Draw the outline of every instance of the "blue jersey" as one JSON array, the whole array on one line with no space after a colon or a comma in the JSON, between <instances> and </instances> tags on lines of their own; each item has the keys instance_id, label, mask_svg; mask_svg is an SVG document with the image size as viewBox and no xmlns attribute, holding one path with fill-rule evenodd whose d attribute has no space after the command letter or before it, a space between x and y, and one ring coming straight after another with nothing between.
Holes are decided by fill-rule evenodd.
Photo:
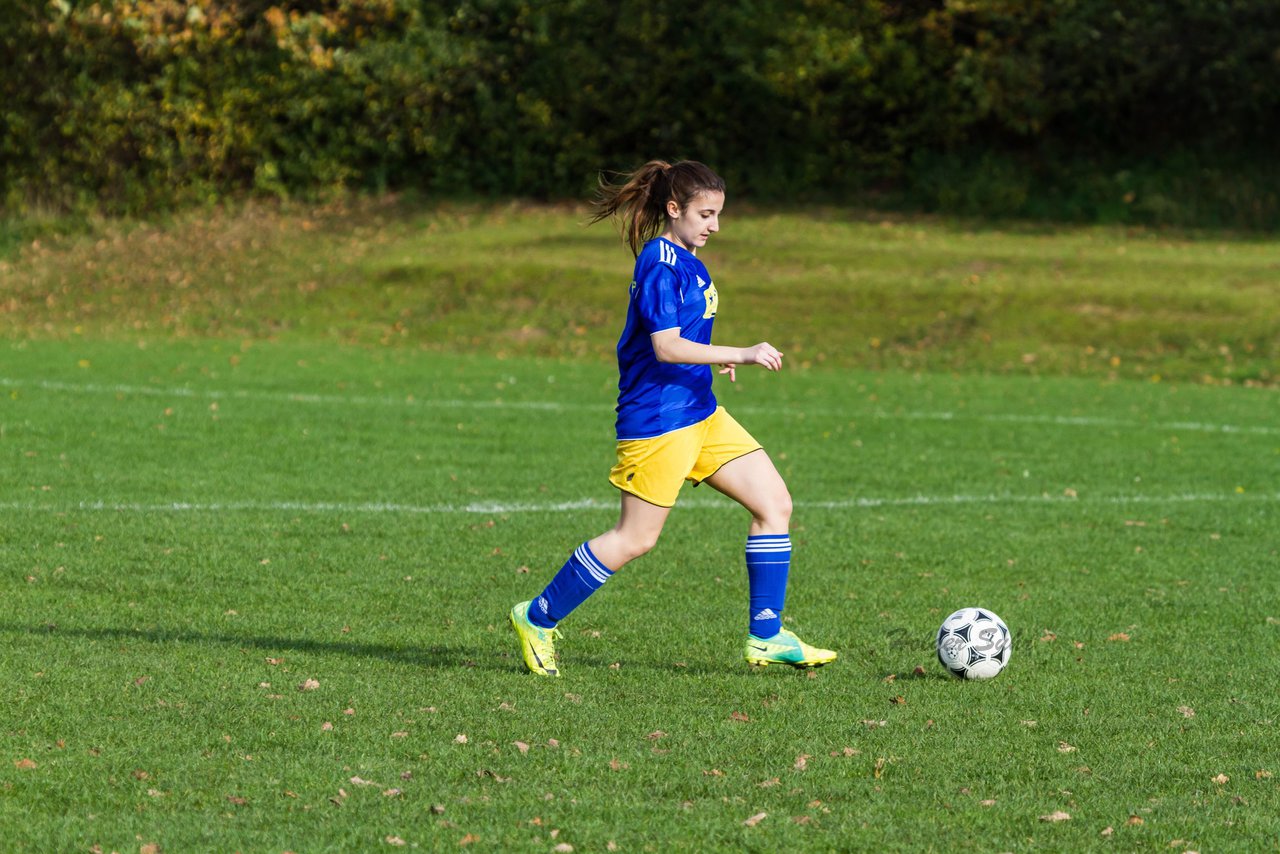
<instances>
[{"instance_id":1,"label":"blue jersey","mask_svg":"<svg viewBox=\"0 0 1280 854\"><path fill-rule=\"evenodd\" d=\"M617 440L649 438L698 423L713 414L717 404L712 389L712 366L663 363L656 358L650 335L678 327L683 338L702 344L710 344L714 318L718 307L718 296L705 265L692 253L663 237L647 242L636 260L626 323L616 349L620 373L616 428Z\"/></svg>"}]
</instances>

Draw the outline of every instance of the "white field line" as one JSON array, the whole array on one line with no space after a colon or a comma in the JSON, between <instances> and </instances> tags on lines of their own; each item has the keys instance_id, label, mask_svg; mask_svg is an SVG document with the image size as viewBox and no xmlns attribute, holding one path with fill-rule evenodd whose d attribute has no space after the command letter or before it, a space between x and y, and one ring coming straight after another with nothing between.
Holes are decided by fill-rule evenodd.
<instances>
[{"instance_id":1,"label":"white field line","mask_svg":"<svg viewBox=\"0 0 1280 854\"><path fill-rule=\"evenodd\" d=\"M80 384L51 381L26 381L0 377L0 387L15 388L36 388L48 391L81 394L96 394L200 399L213 401L234 400L355 406L416 406L439 409L459 408L564 410L603 408L589 405L564 404L556 402L512 402L473 400L400 398L388 396L336 395L295 392L260 392L244 390L199 390L180 387L160 387L119 384Z\"/></svg>"},{"instance_id":2,"label":"white field line","mask_svg":"<svg viewBox=\"0 0 1280 854\"><path fill-rule=\"evenodd\" d=\"M0 388L36 388L52 392L201 399L214 401L235 400L351 406L396 406L446 410L484 409L489 410L591 411L605 413L611 410L607 405L548 401L479 400L455 399L420 399L416 397L317 394L298 392L281 392L198 390L181 387L163 387L117 384L70 383L44 380L23 380L0 377ZM1009 414L982 414L945 411L925 412L820 408L805 408L795 412L807 417L818 415L886 420L967 421L1094 428L1107 428L1250 435L1280 436L1280 427L1248 426L1190 421L1168 422L1148 422L1100 417ZM747 405L735 407L734 411L765 416L788 415L793 411L788 408L766 408Z\"/></svg>"},{"instance_id":3,"label":"white field line","mask_svg":"<svg viewBox=\"0 0 1280 854\"><path fill-rule=\"evenodd\" d=\"M145 514L272 512L315 514L369 514L418 515L478 514L487 515L528 514L552 514L587 511L617 511L617 500L585 499L560 502L477 502L462 504L415 504L384 502L228 501L151 503L98 501L84 501L69 505L26 503L0 503L0 511L61 513L98 512ZM1245 503L1268 503L1280 501L1280 493L1182 493L1167 495L1107 495L1079 497L1040 495L990 494L982 495L920 495L901 497L863 497L818 501L795 501L798 509L829 510L1012 504L1037 505L1120 506L1240 502ZM738 509L738 505L726 499L695 499L682 500L676 507L694 509Z\"/></svg>"}]
</instances>

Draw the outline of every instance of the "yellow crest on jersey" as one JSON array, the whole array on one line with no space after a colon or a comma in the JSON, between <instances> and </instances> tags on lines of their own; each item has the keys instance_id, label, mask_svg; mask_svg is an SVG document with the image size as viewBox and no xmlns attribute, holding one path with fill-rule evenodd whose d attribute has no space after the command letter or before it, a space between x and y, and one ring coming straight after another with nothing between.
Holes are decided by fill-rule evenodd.
<instances>
[{"instance_id":1,"label":"yellow crest on jersey","mask_svg":"<svg viewBox=\"0 0 1280 854\"><path fill-rule=\"evenodd\" d=\"M706 305L703 319L710 319L716 316L718 309L718 292L713 282L709 282L703 293Z\"/></svg>"}]
</instances>

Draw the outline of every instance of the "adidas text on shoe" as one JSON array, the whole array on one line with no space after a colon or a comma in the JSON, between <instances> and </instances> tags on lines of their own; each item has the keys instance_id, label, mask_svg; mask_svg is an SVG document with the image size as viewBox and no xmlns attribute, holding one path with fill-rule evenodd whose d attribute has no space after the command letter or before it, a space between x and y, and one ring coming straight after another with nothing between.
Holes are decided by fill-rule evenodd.
<instances>
[{"instance_id":1,"label":"adidas text on shoe","mask_svg":"<svg viewBox=\"0 0 1280 854\"><path fill-rule=\"evenodd\" d=\"M555 638L560 637L560 632L553 628L549 629L538 626L530 622L527 615L531 602L525 601L514 606L509 616L509 620L520 641L522 656L528 670L537 675L559 677L559 673L554 645Z\"/></svg>"},{"instance_id":2,"label":"adidas text on shoe","mask_svg":"<svg viewBox=\"0 0 1280 854\"><path fill-rule=\"evenodd\" d=\"M749 634L745 646L744 657L748 663L762 667L772 664L786 664L799 669L804 669L820 667L838 658L838 652L811 646L803 642L792 632L783 628L779 633L768 639L761 639Z\"/></svg>"}]
</instances>

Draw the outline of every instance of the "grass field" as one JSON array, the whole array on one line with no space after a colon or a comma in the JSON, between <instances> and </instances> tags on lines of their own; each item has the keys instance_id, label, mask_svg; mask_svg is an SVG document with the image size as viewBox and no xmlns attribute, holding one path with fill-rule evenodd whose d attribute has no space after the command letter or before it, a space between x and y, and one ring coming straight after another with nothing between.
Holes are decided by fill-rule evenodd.
<instances>
[{"instance_id":1,"label":"grass field","mask_svg":"<svg viewBox=\"0 0 1280 854\"><path fill-rule=\"evenodd\" d=\"M562 680L526 676L504 616L512 603L536 593L576 545L614 522L616 495L603 478L611 461L615 292L626 258L606 231L581 234L573 211L375 210L225 215L54 240L7 256L0 322L0 548L5 615L0 619L0 846L10 851L715 850L1247 851L1280 847L1275 649L1280 638L1280 432L1275 388L1277 244L1211 236L982 232L957 223L746 216L712 263L725 308L722 340L775 339L793 364L777 376L746 370L720 397L771 451L797 501L788 624L842 658L814 674L748 669L740 660L746 609L743 511L704 489L686 490L658 549L621 573L564 625ZM932 633L950 610L975 603L998 611L1016 635L1010 668L991 683L955 682L933 660ZM983 306L969 327L918 338L914 318L962 313L967 293ZM898 252L873 253L877 240L905 241ZM1165 287L1144 275L1157 256ZM1082 304L1127 308L1073 314Z\"/></svg>"}]
</instances>

